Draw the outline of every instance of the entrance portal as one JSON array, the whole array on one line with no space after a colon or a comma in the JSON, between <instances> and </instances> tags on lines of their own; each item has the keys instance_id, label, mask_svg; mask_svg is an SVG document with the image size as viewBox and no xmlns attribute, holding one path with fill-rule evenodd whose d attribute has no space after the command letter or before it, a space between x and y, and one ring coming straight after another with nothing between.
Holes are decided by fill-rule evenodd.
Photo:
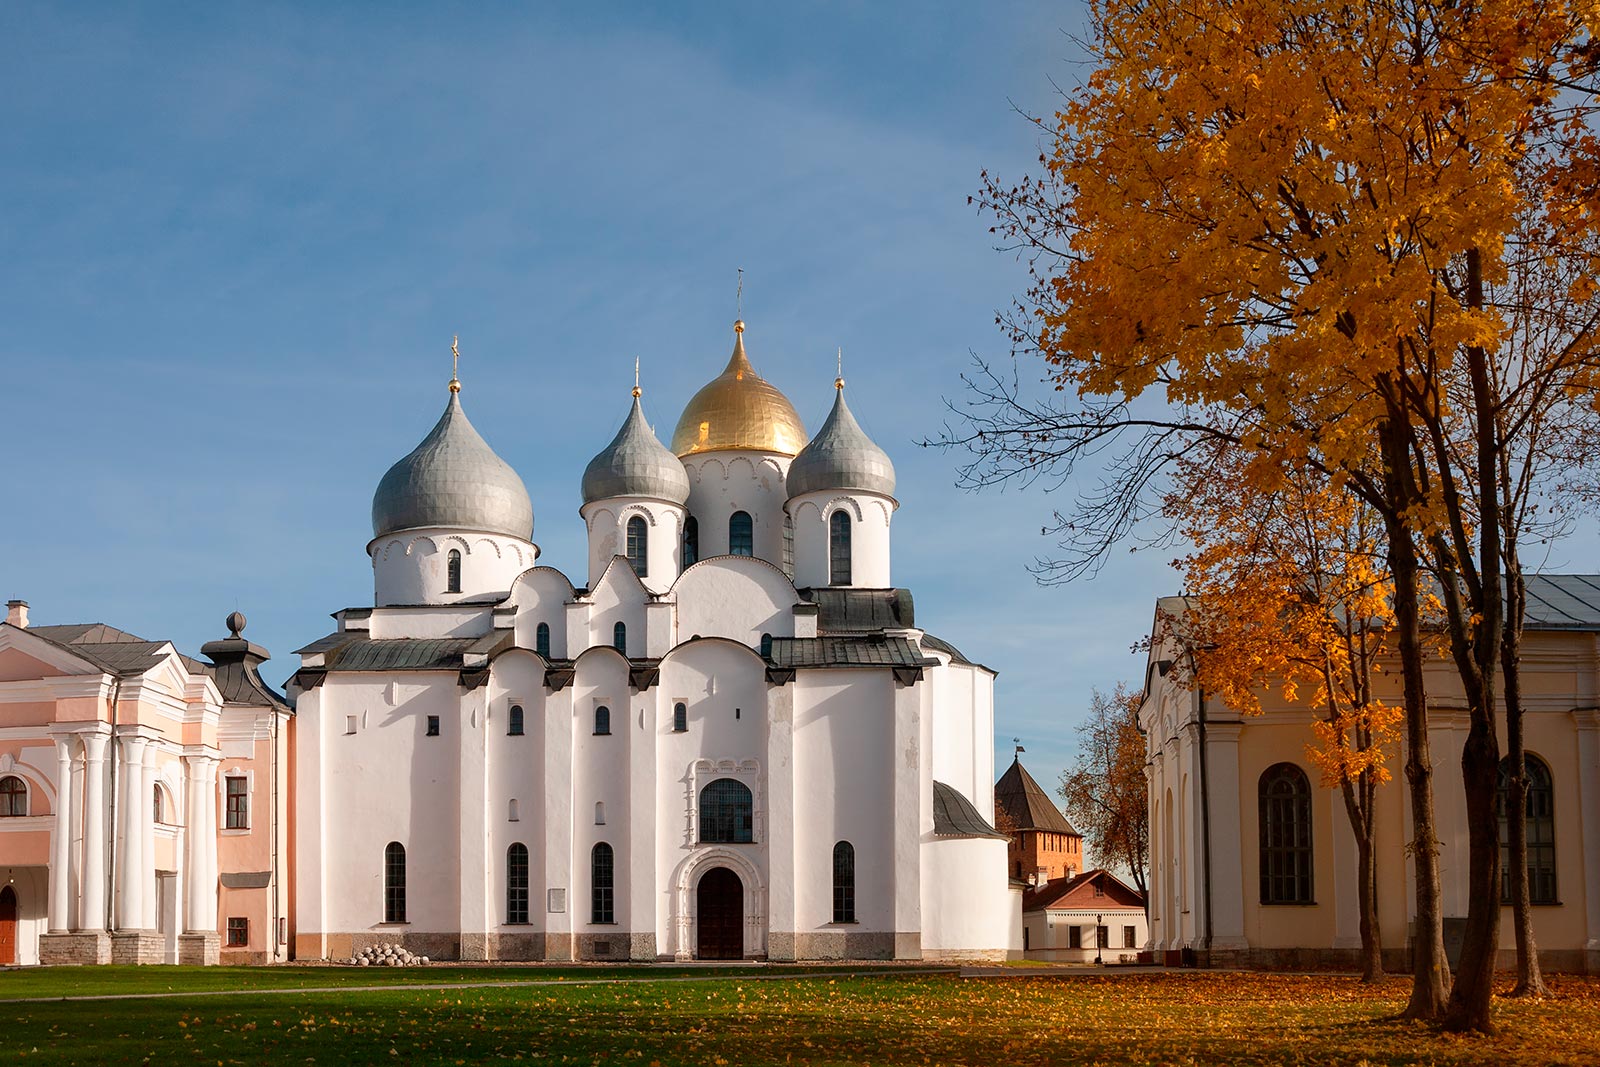
<instances>
[{"instance_id":1,"label":"entrance portal","mask_svg":"<svg viewBox=\"0 0 1600 1067\"><path fill-rule=\"evenodd\" d=\"M17 963L18 898L11 885L0 888L0 965L13 965Z\"/></svg>"},{"instance_id":2,"label":"entrance portal","mask_svg":"<svg viewBox=\"0 0 1600 1067\"><path fill-rule=\"evenodd\" d=\"M739 877L726 867L713 867L702 876L697 886L697 959L743 959L743 886Z\"/></svg>"}]
</instances>

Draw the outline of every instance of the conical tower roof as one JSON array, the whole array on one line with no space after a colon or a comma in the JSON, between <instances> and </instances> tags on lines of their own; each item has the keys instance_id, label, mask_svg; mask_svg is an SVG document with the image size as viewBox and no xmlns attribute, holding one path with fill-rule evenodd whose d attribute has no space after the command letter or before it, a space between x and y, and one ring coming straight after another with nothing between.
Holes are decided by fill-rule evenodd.
<instances>
[{"instance_id":1,"label":"conical tower roof","mask_svg":"<svg viewBox=\"0 0 1600 1067\"><path fill-rule=\"evenodd\" d=\"M1046 792L1020 763L1018 757L994 786L996 809L1007 817L1010 831L1037 830L1080 836Z\"/></svg>"},{"instance_id":2,"label":"conical tower roof","mask_svg":"<svg viewBox=\"0 0 1600 1067\"><path fill-rule=\"evenodd\" d=\"M605 498L631 496L655 498L681 505L687 501L690 489L688 477L681 461L658 440L644 418L640 399L636 388L630 412L611 442L590 461L583 475L582 492L585 504Z\"/></svg>"},{"instance_id":3,"label":"conical tower roof","mask_svg":"<svg viewBox=\"0 0 1600 1067\"><path fill-rule=\"evenodd\" d=\"M531 539L534 518L530 498L518 474L494 452L470 423L459 401L458 385L455 381L445 410L432 430L413 451L393 465L383 477L372 501L372 519L374 538L409 528L440 527L479 531Z\"/></svg>"},{"instance_id":4,"label":"conical tower roof","mask_svg":"<svg viewBox=\"0 0 1600 1067\"><path fill-rule=\"evenodd\" d=\"M836 395L833 407L822 428L793 461L787 475L787 493L791 497L818 490L859 490L893 496L896 482L894 468L887 454L868 437L856 421L845 400L843 377L836 381Z\"/></svg>"},{"instance_id":5,"label":"conical tower roof","mask_svg":"<svg viewBox=\"0 0 1600 1067\"><path fill-rule=\"evenodd\" d=\"M744 322L738 320L734 325L736 336L732 356L721 374L699 390L686 407L672 436L671 451L680 456L719 450L752 450L795 456L808 439L797 412L784 394L756 372L745 353L743 341Z\"/></svg>"}]
</instances>

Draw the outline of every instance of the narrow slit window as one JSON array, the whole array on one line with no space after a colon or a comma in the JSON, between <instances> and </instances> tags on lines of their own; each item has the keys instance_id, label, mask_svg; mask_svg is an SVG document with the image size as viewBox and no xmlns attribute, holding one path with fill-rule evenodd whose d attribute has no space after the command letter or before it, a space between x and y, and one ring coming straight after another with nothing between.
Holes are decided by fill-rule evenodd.
<instances>
[{"instance_id":1,"label":"narrow slit window","mask_svg":"<svg viewBox=\"0 0 1600 1067\"><path fill-rule=\"evenodd\" d=\"M608 843L602 842L594 846L591 856L591 922L597 924L615 922L614 901L614 856L612 848Z\"/></svg>"},{"instance_id":2,"label":"narrow slit window","mask_svg":"<svg viewBox=\"0 0 1600 1067\"><path fill-rule=\"evenodd\" d=\"M402 923L406 921L406 855L404 846L398 842L392 842L386 845L384 863L384 921L390 923Z\"/></svg>"},{"instance_id":3,"label":"narrow slit window","mask_svg":"<svg viewBox=\"0 0 1600 1067\"><path fill-rule=\"evenodd\" d=\"M506 919L507 924L525 924L529 922L529 852L526 845L514 842L507 850Z\"/></svg>"},{"instance_id":4,"label":"narrow slit window","mask_svg":"<svg viewBox=\"0 0 1600 1067\"><path fill-rule=\"evenodd\" d=\"M611 733L610 720L610 711L609 707L602 705L595 708L594 719L594 735L607 735Z\"/></svg>"},{"instance_id":5,"label":"narrow slit window","mask_svg":"<svg viewBox=\"0 0 1600 1067\"><path fill-rule=\"evenodd\" d=\"M451 549L448 554L447 561L447 593L461 593L461 576L462 562L460 550Z\"/></svg>"},{"instance_id":6,"label":"narrow slit window","mask_svg":"<svg viewBox=\"0 0 1600 1067\"><path fill-rule=\"evenodd\" d=\"M855 856L853 845L847 841L838 841L834 847L833 854L833 923L856 923L855 896Z\"/></svg>"},{"instance_id":7,"label":"narrow slit window","mask_svg":"<svg viewBox=\"0 0 1600 1067\"><path fill-rule=\"evenodd\" d=\"M687 710L686 703L682 702L678 702L674 704L673 732L686 732L687 728Z\"/></svg>"},{"instance_id":8,"label":"narrow slit window","mask_svg":"<svg viewBox=\"0 0 1600 1067\"><path fill-rule=\"evenodd\" d=\"M760 653L763 658L770 660L772 656L773 640L771 633L765 633L761 635L760 644Z\"/></svg>"},{"instance_id":9,"label":"narrow slit window","mask_svg":"<svg viewBox=\"0 0 1600 1067\"><path fill-rule=\"evenodd\" d=\"M691 515L686 521L684 531L684 540L682 557L682 565L685 570L699 561L699 528L697 519Z\"/></svg>"},{"instance_id":10,"label":"narrow slit window","mask_svg":"<svg viewBox=\"0 0 1600 1067\"><path fill-rule=\"evenodd\" d=\"M625 622L618 622L614 625L613 632L613 646L617 651L625 656L627 655L627 635Z\"/></svg>"},{"instance_id":11,"label":"narrow slit window","mask_svg":"<svg viewBox=\"0 0 1600 1067\"><path fill-rule=\"evenodd\" d=\"M595 803L594 816L594 825L606 825L606 820L605 805L603 801L598 801Z\"/></svg>"},{"instance_id":12,"label":"narrow slit window","mask_svg":"<svg viewBox=\"0 0 1600 1067\"><path fill-rule=\"evenodd\" d=\"M521 705L514 704L509 707L507 733L511 736L522 736L524 732L524 710Z\"/></svg>"},{"instance_id":13,"label":"narrow slit window","mask_svg":"<svg viewBox=\"0 0 1600 1067\"><path fill-rule=\"evenodd\" d=\"M551 657L550 646L550 628L548 623L541 622L536 625L535 636L535 651L547 660Z\"/></svg>"},{"instance_id":14,"label":"narrow slit window","mask_svg":"<svg viewBox=\"0 0 1600 1067\"><path fill-rule=\"evenodd\" d=\"M646 522L642 517L634 516L628 520L626 527L626 557L635 574L641 578L648 576L648 534Z\"/></svg>"},{"instance_id":15,"label":"narrow slit window","mask_svg":"<svg viewBox=\"0 0 1600 1067\"><path fill-rule=\"evenodd\" d=\"M741 510L733 513L729 521L729 553L733 555L753 556L753 519L749 513Z\"/></svg>"},{"instance_id":16,"label":"narrow slit window","mask_svg":"<svg viewBox=\"0 0 1600 1067\"><path fill-rule=\"evenodd\" d=\"M849 585L852 581L851 567L852 555L852 525L850 515L841 509L833 513L829 520L830 530L830 585Z\"/></svg>"}]
</instances>

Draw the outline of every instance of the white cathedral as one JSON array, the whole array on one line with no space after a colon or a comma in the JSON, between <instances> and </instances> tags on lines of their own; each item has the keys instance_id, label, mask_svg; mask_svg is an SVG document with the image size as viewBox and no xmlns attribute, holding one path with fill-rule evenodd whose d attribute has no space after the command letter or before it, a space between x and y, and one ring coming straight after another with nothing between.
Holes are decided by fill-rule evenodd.
<instances>
[{"instance_id":1,"label":"white cathedral","mask_svg":"<svg viewBox=\"0 0 1600 1067\"><path fill-rule=\"evenodd\" d=\"M453 376L446 411L420 444L385 474L372 502L374 605L337 612L338 630L300 650L301 666L292 679L292 953L299 958L344 957L380 942L439 958L541 960L1002 958L1021 943L1016 892L1007 879L1007 839L993 828L993 673L915 625L911 595L890 582L895 469L853 418L838 379L831 414L810 441L792 404L746 359L741 321L727 367L692 398L666 448L651 432L638 399L581 479L589 564L581 585L538 560L533 511L525 485L467 421Z\"/></svg>"}]
</instances>

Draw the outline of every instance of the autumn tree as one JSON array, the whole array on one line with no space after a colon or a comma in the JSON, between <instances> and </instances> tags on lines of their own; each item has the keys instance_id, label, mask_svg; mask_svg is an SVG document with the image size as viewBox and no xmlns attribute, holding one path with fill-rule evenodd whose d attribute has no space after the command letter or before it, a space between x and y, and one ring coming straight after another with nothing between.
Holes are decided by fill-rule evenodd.
<instances>
[{"instance_id":1,"label":"autumn tree","mask_svg":"<svg viewBox=\"0 0 1600 1067\"><path fill-rule=\"evenodd\" d=\"M1338 788L1357 849L1357 892L1363 980L1376 982L1383 974L1381 927L1377 904L1376 792L1391 777L1387 761L1399 738L1400 709L1378 698L1373 687L1389 651L1386 644L1393 619L1380 520L1355 495L1308 468L1285 471L1275 489L1262 490L1263 479L1248 476L1249 459L1235 449L1221 446L1181 462L1165 511L1194 547L1174 564L1183 571L1187 608L1182 618L1160 619L1160 625L1195 652L1177 664L1176 682L1211 693L1242 715L1260 714L1262 694L1273 688L1286 703L1302 702L1316 714L1307 751L1325 786Z\"/></svg>"},{"instance_id":2,"label":"autumn tree","mask_svg":"<svg viewBox=\"0 0 1600 1067\"><path fill-rule=\"evenodd\" d=\"M973 422L945 438L976 452L965 476L976 484L1046 472L1066 478L1109 456L1110 476L1059 517L1070 573L1081 572L1152 515L1166 467L1203 443L1221 442L1268 460L1253 471L1310 467L1346 484L1382 520L1393 592L1394 641L1403 679L1416 886L1413 991L1407 1014L1486 1030L1498 909L1498 843L1492 811L1499 757L1493 727L1503 639L1502 532L1490 362L1504 327L1485 295L1505 278L1505 239L1532 205L1573 229L1595 224L1581 176L1594 170L1595 142L1584 121L1592 101L1594 4L1483 0L1447 5L1399 0L1168 3L1107 1L1093 6L1092 71L1046 129L1045 174L1008 188L990 179L981 198L1005 241L1029 253L1036 282L1008 322L1020 349L1040 355L1065 404L1022 403L1000 375L981 380ZM1462 759L1469 819L1469 912L1461 975L1452 994L1443 952L1424 677L1419 545L1434 564L1453 660L1468 698L1470 725ZM1448 448L1451 427L1467 428L1468 451ZM1536 150L1546 165L1523 166Z\"/></svg>"},{"instance_id":3,"label":"autumn tree","mask_svg":"<svg viewBox=\"0 0 1600 1067\"><path fill-rule=\"evenodd\" d=\"M1138 726L1138 712L1143 695L1119 682L1110 696L1093 689L1087 715L1077 728L1078 745L1074 764L1062 777L1060 793L1075 827L1082 832L1091 851L1102 862L1112 861L1129 871L1141 895L1148 895L1149 816L1145 742Z\"/></svg>"}]
</instances>

